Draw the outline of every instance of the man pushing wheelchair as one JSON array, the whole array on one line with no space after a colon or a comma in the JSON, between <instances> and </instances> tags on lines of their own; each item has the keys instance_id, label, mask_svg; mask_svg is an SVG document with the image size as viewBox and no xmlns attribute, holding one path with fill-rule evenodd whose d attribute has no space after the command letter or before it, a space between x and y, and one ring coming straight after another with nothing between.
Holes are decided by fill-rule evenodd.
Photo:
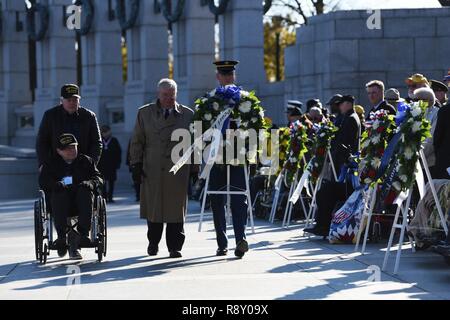
<instances>
[{"instance_id":1,"label":"man pushing wheelchair","mask_svg":"<svg viewBox=\"0 0 450 320\"><path fill-rule=\"evenodd\" d=\"M95 191L102 186L103 181L93 159L85 155L78 152L78 142L74 135L66 133L59 136L57 140L57 154L50 158L44 162L39 177L39 183L41 188L46 191L52 210L55 227L57 234L57 239L54 243L54 247L57 249L59 257L63 257L69 252L70 259L75 260L83 259L78 248L91 246L91 241L89 237ZM68 223L68 219L75 216L78 216L78 223L73 227Z\"/></svg>"}]
</instances>

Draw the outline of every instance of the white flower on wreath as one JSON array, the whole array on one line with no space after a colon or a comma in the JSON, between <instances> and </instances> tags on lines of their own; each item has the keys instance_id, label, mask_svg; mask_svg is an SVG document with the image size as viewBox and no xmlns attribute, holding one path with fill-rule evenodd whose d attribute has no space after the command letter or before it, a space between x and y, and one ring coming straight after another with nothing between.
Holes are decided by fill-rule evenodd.
<instances>
[{"instance_id":1,"label":"white flower on wreath","mask_svg":"<svg viewBox=\"0 0 450 320\"><path fill-rule=\"evenodd\" d=\"M367 138L362 144L361 148L364 149L368 147L369 145L369 141Z\"/></svg>"},{"instance_id":2,"label":"white flower on wreath","mask_svg":"<svg viewBox=\"0 0 450 320\"><path fill-rule=\"evenodd\" d=\"M206 98L204 98L200 101L203 103L207 103L208 101L208 99Z\"/></svg>"},{"instance_id":3,"label":"white flower on wreath","mask_svg":"<svg viewBox=\"0 0 450 320\"><path fill-rule=\"evenodd\" d=\"M381 139L380 135L376 135L372 137L371 142L375 144L378 144L379 143Z\"/></svg>"},{"instance_id":4,"label":"white flower on wreath","mask_svg":"<svg viewBox=\"0 0 450 320\"><path fill-rule=\"evenodd\" d=\"M197 111L201 108L200 107L197 103L197 105L195 105L195 111Z\"/></svg>"},{"instance_id":5,"label":"white flower on wreath","mask_svg":"<svg viewBox=\"0 0 450 320\"><path fill-rule=\"evenodd\" d=\"M217 111L219 110L220 106L217 102L214 102L213 105L212 104L214 110Z\"/></svg>"},{"instance_id":6,"label":"white flower on wreath","mask_svg":"<svg viewBox=\"0 0 450 320\"><path fill-rule=\"evenodd\" d=\"M421 115L422 111L420 107L416 105L411 109L411 113L413 117L417 117Z\"/></svg>"},{"instance_id":7,"label":"white flower on wreath","mask_svg":"<svg viewBox=\"0 0 450 320\"><path fill-rule=\"evenodd\" d=\"M412 159L412 158L414 155L414 153L412 149L408 147L408 148L405 149L404 154L405 158L408 160Z\"/></svg>"},{"instance_id":8,"label":"white flower on wreath","mask_svg":"<svg viewBox=\"0 0 450 320\"><path fill-rule=\"evenodd\" d=\"M265 114L263 110L262 109L259 113L260 118L264 118L265 116Z\"/></svg>"},{"instance_id":9,"label":"white flower on wreath","mask_svg":"<svg viewBox=\"0 0 450 320\"><path fill-rule=\"evenodd\" d=\"M241 122L241 126L245 128L247 128L249 123L247 122L249 121L243 121L245 122Z\"/></svg>"},{"instance_id":10,"label":"white flower on wreath","mask_svg":"<svg viewBox=\"0 0 450 320\"><path fill-rule=\"evenodd\" d=\"M408 181L408 177L406 175L403 175L399 176L399 178L402 182L406 183Z\"/></svg>"},{"instance_id":11,"label":"white flower on wreath","mask_svg":"<svg viewBox=\"0 0 450 320\"><path fill-rule=\"evenodd\" d=\"M291 159L290 159L292 163L297 163L298 161L299 160L295 157L291 157Z\"/></svg>"},{"instance_id":12,"label":"white flower on wreath","mask_svg":"<svg viewBox=\"0 0 450 320\"><path fill-rule=\"evenodd\" d=\"M411 129L413 133L415 133L419 131L420 131L422 124L420 121L416 121L412 126L412 129Z\"/></svg>"},{"instance_id":13,"label":"white flower on wreath","mask_svg":"<svg viewBox=\"0 0 450 320\"><path fill-rule=\"evenodd\" d=\"M212 97L216 95L216 89L214 89L208 94Z\"/></svg>"},{"instance_id":14,"label":"white flower on wreath","mask_svg":"<svg viewBox=\"0 0 450 320\"><path fill-rule=\"evenodd\" d=\"M241 92L240 90L241 97L244 97L245 98L249 96L249 92L247 91L242 90Z\"/></svg>"},{"instance_id":15,"label":"white flower on wreath","mask_svg":"<svg viewBox=\"0 0 450 320\"><path fill-rule=\"evenodd\" d=\"M251 111L252 103L250 101L246 101L242 103L241 103L239 107L239 111L243 113L248 113Z\"/></svg>"},{"instance_id":16,"label":"white flower on wreath","mask_svg":"<svg viewBox=\"0 0 450 320\"><path fill-rule=\"evenodd\" d=\"M251 119L252 124L253 123L257 123L258 119L259 118L254 117L252 118Z\"/></svg>"},{"instance_id":17,"label":"white flower on wreath","mask_svg":"<svg viewBox=\"0 0 450 320\"><path fill-rule=\"evenodd\" d=\"M373 181L369 178L366 178L364 181L365 184L369 184Z\"/></svg>"},{"instance_id":18,"label":"white flower on wreath","mask_svg":"<svg viewBox=\"0 0 450 320\"><path fill-rule=\"evenodd\" d=\"M207 121L211 121L212 119L212 115L210 113L206 113L204 116L204 119Z\"/></svg>"},{"instance_id":19,"label":"white flower on wreath","mask_svg":"<svg viewBox=\"0 0 450 320\"><path fill-rule=\"evenodd\" d=\"M393 187L398 191L401 191L401 185L398 181L393 183Z\"/></svg>"},{"instance_id":20,"label":"white flower on wreath","mask_svg":"<svg viewBox=\"0 0 450 320\"><path fill-rule=\"evenodd\" d=\"M323 136L324 138L326 134L324 132L319 135L319 136L323 138Z\"/></svg>"},{"instance_id":21,"label":"white flower on wreath","mask_svg":"<svg viewBox=\"0 0 450 320\"><path fill-rule=\"evenodd\" d=\"M381 164L381 159L377 157L375 157L374 159L373 157L373 161L372 159L371 165L376 168Z\"/></svg>"}]
</instances>

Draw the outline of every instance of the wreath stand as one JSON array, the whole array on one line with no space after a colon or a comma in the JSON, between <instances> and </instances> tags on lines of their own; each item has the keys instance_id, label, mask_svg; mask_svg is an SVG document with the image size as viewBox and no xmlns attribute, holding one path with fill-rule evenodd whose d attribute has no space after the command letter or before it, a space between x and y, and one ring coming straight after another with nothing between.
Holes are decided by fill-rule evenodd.
<instances>
[{"instance_id":1,"label":"wreath stand","mask_svg":"<svg viewBox=\"0 0 450 320\"><path fill-rule=\"evenodd\" d=\"M248 219L250 220L250 224L253 234L255 233L255 229L254 222L252 206L250 190L248 169L246 165L244 165L244 177L246 184L246 189L233 188L238 189L238 191L231 191L230 174L230 165L226 165L227 169L227 180L226 191L218 190L209 190L210 173L208 173L203 194L202 205L200 216L199 226L198 231L201 232L202 230L203 220L205 211L206 199L209 194L223 195L227 196L226 208L226 212L227 220L229 221L232 215L231 210L231 195L242 195L246 196L247 200Z\"/></svg>"},{"instance_id":2,"label":"wreath stand","mask_svg":"<svg viewBox=\"0 0 450 320\"><path fill-rule=\"evenodd\" d=\"M274 199L272 205L271 212L269 218L270 223L272 223L273 224L275 219L276 211L278 204L280 194L281 190L281 186L282 182L284 179L286 170L283 168L276 180L274 185L275 189Z\"/></svg>"},{"instance_id":3,"label":"wreath stand","mask_svg":"<svg viewBox=\"0 0 450 320\"><path fill-rule=\"evenodd\" d=\"M407 191L407 197L399 200L397 211L394 219L394 223L392 227L387 249L385 254L382 271L385 271L387 266L388 260L392 246L396 229L400 229L400 235L397 254L393 273L397 274L399 267L400 261L403 242L407 225L407 217L412 195L412 186ZM419 150L419 155L418 166L419 170L424 169L426 174L439 215L444 230L447 236L448 234L448 229L442 209L428 166L423 150ZM400 224L400 217L402 221ZM413 253L415 250L413 246Z\"/></svg>"},{"instance_id":4,"label":"wreath stand","mask_svg":"<svg viewBox=\"0 0 450 320\"><path fill-rule=\"evenodd\" d=\"M321 187L324 177L328 162L330 163L335 181L338 181L336 170L334 166L334 162L333 162L331 154L330 149L328 149L327 154L324 161L324 165L323 167L320 175L315 186L309 212L306 218L306 223L305 228L306 228L310 227L313 222L314 221L317 207L317 194Z\"/></svg>"},{"instance_id":5,"label":"wreath stand","mask_svg":"<svg viewBox=\"0 0 450 320\"><path fill-rule=\"evenodd\" d=\"M298 169L296 173L295 173L293 181L291 185L288 197L283 220L282 225L282 227L286 227L285 228L289 227L292 215L292 212L294 205L290 200L292 196L297 188L300 181L298 179L299 175L299 171ZM300 194L299 199L301 202L302 208L304 213L307 213L306 208L303 197L301 195L302 190L303 192L304 186L300 189ZM303 161L305 165L304 174L305 172L308 176L308 181L309 179L310 174L307 170L307 165L306 160L303 156ZM312 191L314 189L311 182L310 181L310 187Z\"/></svg>"}]
</instances>

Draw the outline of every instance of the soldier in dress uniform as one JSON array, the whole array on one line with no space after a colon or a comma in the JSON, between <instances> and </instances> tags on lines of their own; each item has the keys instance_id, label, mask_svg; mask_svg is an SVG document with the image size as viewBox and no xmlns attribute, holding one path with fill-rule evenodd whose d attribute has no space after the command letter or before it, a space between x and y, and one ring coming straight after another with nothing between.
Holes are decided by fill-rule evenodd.
<instances>
[{"instance_id":1,"label":"soldier in dress uniform","mask_svg":"<svg viewBox=\"0 0 450 320\"><path fill-rule=\"evenodd\" d=\"M231 210L236 243L235 256L241 259L249 249L245 233L248 216L248 204L244 195L231 195ZM227 227L225 211L226 195L217 195L211 195L211 202L218 245L217 256L225 256L228 252L228 241L226 231ZM236 77L235 72L238 61L218 61L214 63L218 69L216 75L218 83L222 86L234 85ZM227 184L227 165L215 164L212 168L210 174L210 179L209 190L213 191L226 190ZM246 185L244 170L243 166L230 166L230 191L246 190ZM237 129L236 124L231 121L229 129Z\"/></svg>"}]
</instances>

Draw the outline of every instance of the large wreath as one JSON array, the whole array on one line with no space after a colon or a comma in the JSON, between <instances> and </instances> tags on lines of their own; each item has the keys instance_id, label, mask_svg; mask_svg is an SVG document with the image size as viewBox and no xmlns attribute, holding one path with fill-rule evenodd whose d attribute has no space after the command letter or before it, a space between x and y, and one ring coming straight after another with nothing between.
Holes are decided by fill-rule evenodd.
<instances>
[{"instance_id":1,"label":"large wreath","mask_svg":"<svg viewBox=\"0 0 450 320\"><path fill-rule=\"evenodd\" d=\"M361 183L368 185L372 185L376 183L383 183L382 177L376 180L381 161L388 143L392 137L395 127L394 116L388 115L385 110L380 110L370 115L370 119L372 123L371 127L362 134L360 173L361 171L360 177Z\"/></svg>"},{"instance_id":2,"label":"large wreath","mask_svg":"<svg viewBox=\"0 0 450 320\"><path fill-rule=\"evenodd\" d=\"M291 180L295 174L302 166L302 162L304 154L308 151L307 146L308 139L307 130L306 126L299 120L291 124L290 129L290 140L288 152L288 158L284 165L288 179Z\"/></svg>"},{"instance_id":3,"label":"large wreath","mask_svg":"<svg viewBox=\"0 0 450 320\"><path fill-rule=\"evenodd\" d=\"M256 96L254 91L250 92L242 90L242 88L235 85L230 85L226 86L221 86L215 89L202 98L195 101L195 110L193 122L202 121L202 133L206 132L214 123L219 115L227 109L232 107L232 111L229 118L229 122L234 122L236 129L240 129L244 133L253 128L258 135L260 129L267 129L267 126L264 114L264 110L259 99ZM191 133L196 134L194 123L190 127ZM251 148L246 144L246 150L239 150L240 154L246 152ZM228 128L223 128L224 131Z\"/></svg>"},{"instance_id":4,"label":"large wreath","mask_svg":"<svg viewBox=\"0 0 450 320\"><path fill-rule=\"evenodd\" d=\"M254 91L250 92L245 91L241 88L235 85L231 85L223 87L219 87L215 89L202 98L198 99L195 103L195 108L194 121L202 121L203 131L207 131L215 121L219 114L229 107L233 108L230 119L236 123L238 128L244 130L255 129L257 131L266 127L264 115L264 110L259 100L256 96Z\"/></svg>"},{"instance_id":5,"label":"large wreath","mask_svg":"<svg viewBox=\"0 0 450 320\"><path fill-rule=\"evenodd\" d=\"M425 113L428 107L428 102L420 101L414 103L404 111L404 119L397 131L401 134L399 142L396 149L397 160L395 162L395 174L393 178L390 190L385 200L385 203L392 203L400 192L409 190L415 181L416 165L419 158L419 152L424 141L431 136L430 131L431 126L429 121L425 117Z\"/></svg>"},{"instance_id":6,"label":"large wreath","mask_svg":"<svg viewBox=\"0 0 450 320\"><path fill-rule=\"evenodd\" d=\"M310 162L308 166L308 171L311 173L312 181L316 181L319 177L323 169L325 163L325 159L328 151L330 147L331 141L334 137L338 129L332 122L324 122L318 129L315 137L313 141L313 157Z\"/></svg>"},{"instance_id":7,"label":"large wreath","mask_svg":"<svg viewBox=\"0 0 450 320\"><path fill-rule=\"evenodd\" d=\"M82 7L82 11L84 16L86 17L84 22L82 26L78 31L76 28L76 32L81 35L87 35L91 29L95 14L95 8L93 4L92 0L75 0L74 4Z\"/></svg>"},{"instance_id":8,"label":"large wreath","mask_svg":"<svg viewBox=\"0 0 450 320\"><path fill-rule=\"evenodd\" d=\"M49 17L50 13L47 5L39 3L34 3L31 7L27 9L26 14L26 24L28 36L30 40L37 42L43 40L48 30L49 24ZM35 13L38 13L39 15L40 26L38 31L36 31L35 20Z\"/></svg>"},{"instance_id":9,"label":"large wreath","mask_svg":"<svg viewBox=\"0 0 450 320\"><path fill-rule=\"evenodd\" d=\"M125 31L134 27L136 23L138 17L140 5L140 0L131 0L129 17L127 19L125 12L125 5L124 0L116 0L116 12L119 22L122 31Z\"/></svg>"},{"instance_id":10,"label":"large wreath","mask_svg":"<svg viewBox=\"0 0 450 320\"><path fill-rule=\"evenodd\" d=\"M284 166L285 163L288 158L288 152L290 147L291 135L291 129L287 127L283 127L279 129L278 128L279 142L279 169L277 173L277 175L278 175Z\"/></svg>"}]
</instances>

